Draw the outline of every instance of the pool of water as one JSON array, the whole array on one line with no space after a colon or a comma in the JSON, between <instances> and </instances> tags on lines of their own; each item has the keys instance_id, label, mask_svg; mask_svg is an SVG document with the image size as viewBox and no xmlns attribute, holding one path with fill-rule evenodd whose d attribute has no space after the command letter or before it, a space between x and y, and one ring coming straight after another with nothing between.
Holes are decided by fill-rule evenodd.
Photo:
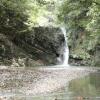
<instances>
[{"instance_id":1,"label":"pool of water","mask_svg":"<svg viewBox=\"0 0 100 100\"><path fill-rule=\"evenodd\" d=\"M97 71L99 72L88 74L90 75L81 78L75 79L69 82L66 86L62 88L57 90L57 91L50 93L42 95L32 96L33 95L27 96L21 96L15 95L14 98L10 98L9 100L100 100L100 71Z\"/></svg>"}]
</instances>

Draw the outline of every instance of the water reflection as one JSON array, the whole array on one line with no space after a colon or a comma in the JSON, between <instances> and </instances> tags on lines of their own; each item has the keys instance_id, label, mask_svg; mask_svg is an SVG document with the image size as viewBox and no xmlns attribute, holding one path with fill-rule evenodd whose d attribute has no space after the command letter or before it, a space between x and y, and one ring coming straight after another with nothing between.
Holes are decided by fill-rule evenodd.
<instances>
[{"instance_id":1,"label":"water reflection","mask_svg":"<svg viewBox=\"0 0 100 100\"><path fill-rule=\"evenodd\" d=\"M81 97L86 98L86 97L90 100L89 98L94 99L92 100L97 100L96 98L97 96L98 100L99 100L100 100L99 96L100 98L100 72L96 72L98 73L93 73L86 77L79 79L71 81L69 85L69 91L70 91L74 92L72 94L72 96L77 97ZM82 100L84 99L79 99ZM95 96L95 99L94 98Z\"/></svg>"},{"instance_id":2,"label":"water reflection","mask_svg":"<svg viewBox=\"0 0 100 100\"><path fill-rule=\"evenodd\" d=\"M88 76L78 79L72 80L69 84L69 86L67 86L60 90L45 96L41 96L40 98L38 97L34 98L34 100L100 100L100 72L96 72L98 73L93 73L88 75Z\"/></svg>"}]
</instances>

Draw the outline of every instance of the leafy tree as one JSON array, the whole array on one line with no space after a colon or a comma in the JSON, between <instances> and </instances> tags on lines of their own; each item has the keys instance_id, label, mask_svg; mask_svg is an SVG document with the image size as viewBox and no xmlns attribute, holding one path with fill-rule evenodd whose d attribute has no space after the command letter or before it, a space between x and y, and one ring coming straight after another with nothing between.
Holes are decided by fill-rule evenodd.
<instances>
[{"instance_id":1,"label":"leafy tree","mask_svg":"<svg viewBox=\"0 0 100 100\"><path fill-rule=\"evenodd\" d=\"M90 52L91 50L95 52L95 50L96 46L100 44L99 40L100 38L100 4L99 0L64 0L59 8L59 13L57 14L58 18L58 22L61 23L65 24L66 27L69 35L69 46L71 47L71 51L73 51L75 55L79 57L80 56L80 52L78 51L82 51L83 53L81 57L82 59L86 59L86 58L88 59L90 55Z\"/></svg>"},{"instance_id":2,"label":"leafy tree","mask_svg":"<svg viewBox=\"0 0 100 100\"><path fill-rule=\"evenodd\" d=\"M27 30L27 28L30 28L37 24L37 18L43 14L47 6L47 5L53 3L49 0L50 1L44 0L0 0L0 29L5 31L5 29L8 30L8 29L15 30L19 32L22 31L20 32Z\"/></svg>"}]
</instances>

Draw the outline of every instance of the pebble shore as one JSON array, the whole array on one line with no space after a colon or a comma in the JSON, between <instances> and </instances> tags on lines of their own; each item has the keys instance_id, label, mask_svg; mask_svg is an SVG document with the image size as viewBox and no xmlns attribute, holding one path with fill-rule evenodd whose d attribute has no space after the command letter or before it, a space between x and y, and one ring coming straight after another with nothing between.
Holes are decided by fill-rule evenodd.
<instances>
[{"instance_id":1,"label":"pebble shore","mask_svg":"<svg viewBox=\"0 0 100 100\"><path fill-rule=\"evenodd\" d=\"M87 75L96 71L92 68L85 68L71 67L65 68L57 67L51 68L46 67L42 68L43 67L35 68L17 68L1 67L0 70L0 96L2 97L11 96L15 94L20 95L24 95L31 96L36 95L49 93L61 88L69 84L68 83L68 82L74 79L82 77ZM0 100L2 100L1 98Z\"/></svg>"}]
</instances>

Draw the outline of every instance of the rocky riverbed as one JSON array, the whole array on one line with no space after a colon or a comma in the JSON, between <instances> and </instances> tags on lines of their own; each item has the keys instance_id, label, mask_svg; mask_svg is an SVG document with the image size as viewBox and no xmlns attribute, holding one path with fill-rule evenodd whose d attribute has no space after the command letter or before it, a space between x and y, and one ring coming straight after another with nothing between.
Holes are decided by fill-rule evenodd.
<instances>
[{"instance_id":1,"label":"rocky riverbed","mask_svg":"<svg viewBox=\"0 0 100 100\"><path fill-rule=\"evenodd\" d=\"M88 75L90 73L92 73L98 71L94 68L76 67L62 67L56 66L54 67L46 67L30 68L14 68L4 67L0 67L0 97L2 98L6 98L8 100L7 98L10 97L17 95L21 95L20 96L24 95L29 96L33 96L43 94L50 93L54 91L56 91L61 88L67 85L69 81L73 80L73 79L82 77Z\"/></svg>"}]
</instances>

